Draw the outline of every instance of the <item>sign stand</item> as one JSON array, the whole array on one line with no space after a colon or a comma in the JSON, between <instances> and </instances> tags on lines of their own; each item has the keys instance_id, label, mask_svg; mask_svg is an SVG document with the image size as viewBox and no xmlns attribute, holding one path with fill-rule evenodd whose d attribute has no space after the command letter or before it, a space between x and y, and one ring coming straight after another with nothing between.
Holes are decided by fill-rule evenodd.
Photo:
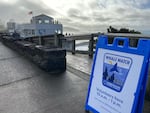
<instances>
[{"instance_id":1,"label":"sign stand","mask_svg":"<svg viewBox=\"0 0 150 113\"><path fill-rule=\"evenodd\" d=\"M142 113L143 107L146 88L146 85L148 77L148 69L150 54L150 40L146 39L139 39L138 45L137 48L129 47L129 39L124 37L116 37L113 42L113 44L108 44L108 37L103 35L101 37L100 35L98 42L96 46L96 50L93 64L91 76L89 86L86 103L85 107L86 113L87 111L91 111L94 113ZM122 43L122 45L119 44Z\"/></svg>"}]
</instances>

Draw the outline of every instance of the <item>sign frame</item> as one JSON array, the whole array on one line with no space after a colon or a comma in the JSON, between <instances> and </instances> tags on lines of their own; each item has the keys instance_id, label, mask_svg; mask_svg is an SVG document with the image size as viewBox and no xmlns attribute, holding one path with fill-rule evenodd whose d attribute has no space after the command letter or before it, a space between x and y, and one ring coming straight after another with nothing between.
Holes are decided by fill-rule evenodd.
<instances>
[{"instance_id":1,"label":"sign frame","mask_svg":"<svg viewBox=\"0 0 150 113\"><path fill-rule=\"evenodd\" d=\"M108 36L102 35L100 37L99 35L98 43L97 41L95 55L94 57L92 69L90 79L88 90L87 97L85 105L85 110L88 111L92 111L94 113L100 113L92 106L88 105L89 97L90 94L94 71L95 70L95 66L98 53L98 49L102 48L103 49L110 50L114 51L127 53L131 54L140 55L144 57L142 67L141 65L141 69L137 86L135 94L134 102L133 103L131 113L142 113L143 108L144 100L146 89L146 85L148 78L148 70L150 55L150 41L149 39L145 39L143 38L139 39L138 43L137 48L131 47L129 45L129 38L125 37L115 37L113 42L112 44L108 44ZM122 43L123 41L123 45L119 45L120 40Z\"/></svg>"}]
</instances>

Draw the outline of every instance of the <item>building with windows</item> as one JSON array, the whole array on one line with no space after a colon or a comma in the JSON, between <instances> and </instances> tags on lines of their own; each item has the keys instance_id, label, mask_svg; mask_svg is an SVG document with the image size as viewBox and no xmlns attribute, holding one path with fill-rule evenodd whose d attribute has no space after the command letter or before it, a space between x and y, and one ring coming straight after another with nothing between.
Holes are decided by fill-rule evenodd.
<instances>
[{"instance_id":1,"label":"building with windows","mask_svg":"<svg viewBox=\"0 0 150 113\"><path fill-rule=\"evenodd\" d=\"M12 20L11 19L8 23L7 21L7 30L10 34L11 33L15 32L16 27L16 23Z\"/></svg>"},{"instance_id":2,"label":"building with windows","mask_svg":"<svg viewBox=\"0 0 150 113\"><path fill-rule=\"evenodd\" d=\"M16 29L15 29L17 33L19 33L22 38L26 38L30 37L41 36L53 35L57 33L58 34L63 34L63 28L62 24L59 24L57 20L56 22L53 18L43 14L40 15L32 17L31 21L30 22L30 23L25 24L21 24L17 25Z\"/></svg>"}]
</instances>

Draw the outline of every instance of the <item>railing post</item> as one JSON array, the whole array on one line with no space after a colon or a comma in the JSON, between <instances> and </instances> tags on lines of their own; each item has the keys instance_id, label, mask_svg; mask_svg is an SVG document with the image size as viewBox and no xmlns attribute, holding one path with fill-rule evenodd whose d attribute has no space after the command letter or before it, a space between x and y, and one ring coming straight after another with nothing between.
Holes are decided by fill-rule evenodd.
<instances>
[{"instance_id":1,"label":"railing post","mask_svg":"<svg viewBox=\"0 0 150 113\"><path fill-rule=\"evenodd\" d=\"M30 37L29 40L32 44L33 42L33 37Z\"/></svg>"},{"instance_id":2,"label":"railing post","mask_svg":"<svg viewBox=\"0 0 150 113\"><path fill-rule=\"evenodd\" d=\"M62 48L62 35L58 35L58 47Z\"/></svg>"},{"instance_id":3,"label":"railing post","mask_svg":"<svg viewBox=\"0 0 150 113\"><path fill-rule=\"evenodd\" d=\"M58 46L58 44L59 40L58 42L59 39L56 33L54 36L54 44L57 48Z\"/></svg>"},{"instance_id":4,"label":"railing post","mask_svg":"<svg viewBox=\"0 0 150 113\"><path fill-rule=\"evenodd\" d=\"M41 45L45 45L45 42L44 37L41 37Z\"/></svg>"},{"instance_id":5,"label":"railing post","mask_svg":"<svg viewBox=\"0 0 150 113\"><path fill-rule=\"evenodd\" d=\"M38 38L39 45L41 45L42 44L41 37L40 35Z\"/></svg>"},{"instance_id":6,"label":"railing post","mask_svg":"<svg viewBox=\"0 0 150 113\"><path fill-rule=\"evenodd\" d=\"M89 48L88 52L89 50L89 56L92 57L93 57L93 53L94 43L94 37L92 33L90 40L89 41L89 46L88 46Z\"/></svg>"},{"instance_id":7,"label":"railing post","mask_svg":"<svg viewBox=\"0 0 150 113\"><path fill-rule=\"evenodd\" d=\"M75 54L75 40L72 40L72 54Z\"/></svg>"}]
</instances>

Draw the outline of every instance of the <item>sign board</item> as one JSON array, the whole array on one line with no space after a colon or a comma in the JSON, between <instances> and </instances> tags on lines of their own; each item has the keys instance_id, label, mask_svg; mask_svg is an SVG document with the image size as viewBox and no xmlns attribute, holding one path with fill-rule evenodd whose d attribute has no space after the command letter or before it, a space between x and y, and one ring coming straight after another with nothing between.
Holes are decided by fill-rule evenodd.
<instances>
[{"instance_id":1,"label":"sign board","mask_svg":"<svg viewBox=\"0 0 150 113\"><path fill-rule=\"evenodd\" d=\"M128 46L129 42L129 38L116 37L114 40L113 44L108 44L108 41L107 36L100 36L97 45L96 50L91 76L87 98L86 105L86 110L92 111L95 113L141 113L143 105L145 92L146 88L146 84L148 73L147 73L149 61L150 51L150 40L142 39L139 40L138 47L136 48L132 48ZM123 41L123 45L119 45L120 40L122 43Z\"/></svg>"}]
</instances>

